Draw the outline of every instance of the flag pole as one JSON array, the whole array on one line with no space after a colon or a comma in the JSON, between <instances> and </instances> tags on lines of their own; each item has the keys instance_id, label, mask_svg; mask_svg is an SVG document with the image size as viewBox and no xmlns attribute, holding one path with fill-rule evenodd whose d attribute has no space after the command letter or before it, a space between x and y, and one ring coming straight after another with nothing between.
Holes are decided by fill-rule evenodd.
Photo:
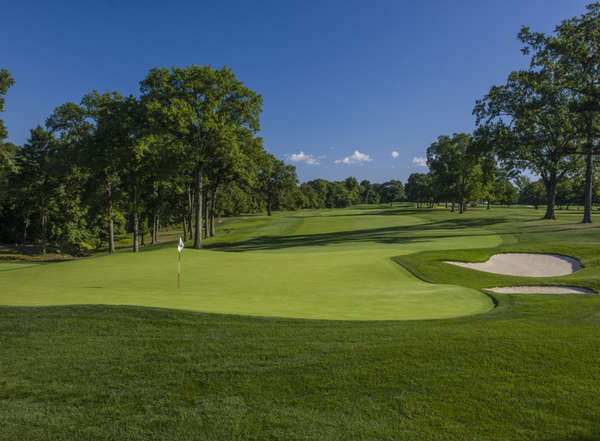
<instances>
[{"instance_id":1,"label":"flag pole","mask_svg":"<svg viewBox=\"0 0 600 441\"><path fill-rule=\"evenodd\" d=\"M178 248L178 263L177 284L177 288L181 288L181 268L182 252L184 248L184 243L180 236L177 250Z\"/></svg>"},{"instance_id":2,"label":"flag pole","mask_svg":"<svg viewBox=\"0 0 600 441\"><path fill-rule=\"evenodd\" d=\"M178 255L178 266L177 283L177 287L180 288L181 284L181 253L179 250Z\"/></svg>"}]
</instances>

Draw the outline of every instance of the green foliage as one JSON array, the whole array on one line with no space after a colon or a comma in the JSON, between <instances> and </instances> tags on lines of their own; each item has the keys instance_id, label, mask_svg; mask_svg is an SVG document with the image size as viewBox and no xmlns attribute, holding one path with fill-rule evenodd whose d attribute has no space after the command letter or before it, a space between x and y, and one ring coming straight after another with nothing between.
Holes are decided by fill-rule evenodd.
<instances>
[{"instance_id":1,"label":"green foliage","mask_svg":"<svg viewBox=\"0 0 600 441\"><path fill-rule=\"evenodd\" d=\"M267 210L269 217L272 213L272 209L285 208L285 204L282 198L286 193L295 189L297 184L297 179L295 167L290 165L286 165L283 161L278 160L272 155L268 153L264 153L259 161L259 167L257 180L258 186L258 191L266 205Z\"/></svg>"},{"instance_id":2,"label":"green foliage","mask_svg":"<svg viewBox=\"0 0 600 441\"><path fill-rule=\"evenodd\" d=\"M397 180L392 180L387 182L383 183L379 189L380 198L380 202L384 203L388 203L399 202L406 200L406 196L404 187L401 181Z\"/></svg>"},{"instance_id":3,"label":"green foliage","mask_svg":"<svg viewBox=\"0 0 600 441\"><path fill-rule=\"evenodd\" d=\"M432 144L427 151L427 162L430 169L432 185L444 199L459 202L460 214L464 211L465 203L471 200L475 200L483 195L483 181L482 158L472 141L472 136L467 134L455 134L451 137L445 136L438 137L438 141Z\"/></svg>"},{"instance_id":4,"label":"green foliage","mask_svg":"<svg viewBox=\"0 0 600 441\"><path fill-rule=\"evenodd\" d=\"M3 112L5 110L4 106L5 100L3 95L5 95L10 87L14 85L15 81L14 80L6 69L0 69L0 112ZM4 140L8 134L4 124L3 120L0 119L0 146L2 145ZM4 160L0 154L0 161ZM0 165L2 165L1 161Z\"/></svg>"},{"instance_id":5,"label":"green foliage","mask_svg":"<svg viewBox=\"0 0 600 441\"><path fill-rule=\"evenodd\" d=\"M413 173L408 178L406 186L406 191L407 199L412 202L415 202L419 205L428 202L433 202L434 196L431 179L431 175L423 173Z\"/></svg>"},{"instance_id":6,"label":"green foliage","mask_svg":"<svg viewBox=\"0 0 600 441\"><path fill-rule=\"evenodd\" d=\"M518 200L519 204L533 205L536 209L547 200L546 191L544 184L541 180L536 181L528 183L522 190L519 195L519 199Z\"/></svg>"}]
</instances>

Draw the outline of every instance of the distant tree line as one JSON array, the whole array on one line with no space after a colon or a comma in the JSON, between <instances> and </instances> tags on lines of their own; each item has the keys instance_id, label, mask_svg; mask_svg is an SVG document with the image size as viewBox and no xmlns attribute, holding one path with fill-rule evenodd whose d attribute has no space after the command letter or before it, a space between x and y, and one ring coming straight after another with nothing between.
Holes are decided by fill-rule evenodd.
<instances>
[{"instance_id":1,"label":"distant tree line","mask_svg":"<svg viewBox=\"0 0 600 441\"><path fill-rule=\"evenodd\" d=\"M345 180L331 182L324 179L318 179L306 182L301 184L298 189L299 194L296 200L297 204L288 208L342 208L357 204L370 204L389 203L405 201L406 197L404 187L401 181L397 180L392 180L382 183L372 183L368 180L364 180L359 183L354 177L349 177Z\"/></svg>"}]
</instances>

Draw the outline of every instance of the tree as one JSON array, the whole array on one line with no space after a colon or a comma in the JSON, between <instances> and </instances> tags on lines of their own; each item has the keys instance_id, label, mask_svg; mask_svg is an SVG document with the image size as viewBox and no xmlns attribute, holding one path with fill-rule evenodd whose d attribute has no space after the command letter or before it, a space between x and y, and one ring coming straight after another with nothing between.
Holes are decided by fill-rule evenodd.
<instances>
[{"instance_id":1,"label":"tree","mask_svg":"<svg viewBox=\"0 0 600 441\"><path fill-rule=\"evenodd\" d=\"M344 181L344 185L348 193L347 197L348 199L348 205L352 205L356 204L360 202L360 188L357 180L353 177L349 177Z\"/></svg>"},{"instance_id":2,"label":"tree","mask_svg":"<svg viewBox=\"0 0 600 441\"><path fill-rule=\"evenodd\" d=\"M28 198L24 205L24 236L27 237L27 228L33 215L37 212L40 227L39 236L41 240L42 254L46 254L48 226L48 216L50 201L54 188L50 173L53 171L51 153L53 141L52 134L44 130L40 125L31 130L30 137L23 147L18 158L20 173L17 179L22 190L21 194Z\"/></svg>"},{"instance_id":3,"label":"tree","mask_svg":"<svg viewBox=\"0 0 600 441\"><path fill-rule=\"evenodd\" d=\"M264 153L261 160L257 180L259 192L264 196L266 204L268 216L272 215L273 206L279 204L281 197L286 190L290 190L297 185L297 179L295 167L291 165L287 165L282 161L276 159L272 154Z\"/></svg>"},{"instance_id":4,"label":"tree","mask_svg":"<svg viewBox=\"0 0 600 441\"><path fill-rule=\"evenodd\" d=\"M533 182L531 182L524 187L520 193L518 200L519 204L524 204L533 205L536 210L538 209L539 205L543 204L547 197L544 183L540 180Z\"/></svg>"},{"instance_id":5,"label":"tree","mask_svg":"<svg viewBox=\"0 0 600 441\"><path fill-rule=\"evenodd\" d=\"M368 204L375 204L380 202L380 197L379 193L375 190L373 185L368 180L364 180L360 182L360 189L361 203Z\"/></svg>"},{"instance_id":6,"label":"tree","mask_svg":"<svg viewBox=\"0 0 600 441\"><path fill-rule=\"evenodd\" d=\"M397 180L392 180L383 183L380 189L380 194L381 196L380 201L384 203L389 203L391 207L394 202L399 202L405 200L406 196L404 187L401 181Z\"/></svg>"},{"instance_id":7,"label":"tree","mask_svg":"<svg viewBox=\"0 0 600 441\"><path fill-rule=\"evenodd\" d=\"M570 204L572 204L574 200L576 195L574 191L572 182L569 180L565 180L557 185L556 197L556 201L560 210L564 205L568 211L568 209Z\"/></svg>"},{"instance_id":8,"label":"tree","mask_svg":"<svg viewBox=\"0 0 600 441\"><path fill-rule=\"evenodd\" d=\"M7 186L9 174L17 170L16 169L15 160L16 148L13 144L4 143L4 141L8 135L2 119L0 119L0 210L3 202L7 196L9 189ZM14 80L6 69L0 69L0 112L4 112L4 104L5 100L3 97L7 92L10 87L14 84Z\"/></svg>"},{"instance_id":9,"label":"tree","mask_svg":"<svg viewBox=\"0 0 600 441\"><path fill-rule=\"evenodd\" d=\"M219 189L224 186L228 186L236 182L243 187L250 188L256 185L256 165L263 153L262 138L255 138L252 131L241 128L230 133L222 138L217 146L214 157L209 161L208 172L210 195L209 217L206 221L210 223L207 229L210 237L216 236L215 222L215 216Z\"/></svg>"},{"instance_id":10,"label":"tree","mask_svg":"<svg viewBox=\"0 0 600 441\"><path fill-rule=\"evenodd\" d=\"M130 109L126 105L126 99L117 92L101 94L95 91L83 97L82 103L85 107L86 116L96 122L93 135L85 146L88 154L85 155L85 162L91 173L91 179L96 183L95 187L97 190L94 201L100 205L100 211L105 211L107 226L108 250L110 254L115 252L114 226L116 205L122 198L120 191L123 166L126 161L127 152L125 151L131 140L130 133L127 127Z\"/></svg>"},{"instance_id":11,"label":"tree","mask_svg":"<svg viewBox=\"0 0 600 441\"><path fill-rule=\"evenodd\" d=\"M479 155L473 150L472 135L461 133L451 137L445 136L438 137L438 141L433 143L427 150L427 161L434 186L438 188L443 187L447 189L447 194L459 204L459 213L464 213L466 202L479 196L481 192L481 180L482 174Z\"/></svg>"},{"instance_id":12,"label":"tree","mask_svg":"<svg viewBox=\"0 0 600 441\"><path fill-rule=\"evenodd\" d=\"M431 177L429 174L421 173L414 173L409 176L406 186L405 185L407 199L412 202L416 202L419 208L423 203L432 201L433 199Z\"/></svg>"},{"instance_id":13,"label":"tree","mask_svg":"<svg viewBox=\"0 0 600 441\"><path fill-rule=\"evenodd\" d=\"M525 45L523 52L527 54L532 53L531 67L558 72L564 88L569 91L571 99L568 109L573 111L572 121L584 138L582 144L574 147L573 151L582 155L586 158L584 209L583 223L591 223L593 188L594 155L600 153L600 145L597 140L600 133L600 39L600 3L596 2L586 6L587 12L578 17L574 17L563 21L556 27L553 36L531 31L528 27L523 27L518 37Z\"/></svg>"},{"instance_id":14,"label":"tree","mask_svg":"<svg viewBox=\"0 0 600 441\"><path fill-rule=\"evenodd\" d=\"M199 66L193 65L184 69L175 67L170 70L154 68L141 83L142 99L148 110L151 124L156 132L165 133L169 138L185 146L181 160L187 164L193 176L195 199L195 223L194 248L202 248L203 192L203 178L207 163L213 158L220 139L233 127L244 127L254 132L259 130L258 116L261 111L262 97L244 86L227 66L216 71L209 66Z\"/></svg>"},{"instance_id":15,"label":"tree","mask_svg":"<svg viewBox=\"0 0 600 441\"><path fill-rule=\"evenodd\" d=\"M490 193L490 199L495 202L505 205L510 205L518 203L518 191L515 187L511 182L509 178L503 175L499 175L494 181Z\"/></svg>"},{"instance_id":16,"label":"tree","mask_svg":"<svg viewBox=\"0 0 600 441\"><path fill-rule=\"evenodd\" d=\"M572 114L569 109L571 98L562 85L560 74L554 65L541 70L518 71L510 74L506 84L502 86L493 86L485 97L477 102L474 111L477 116L477 124L481 126L478 134L485 133L488 144L492 145L498 157L507 169L530 170L540 175L546 188L547 209L543 219L555 219L554 207L557 184L574 170L573 152L578 142L577 130L572 120Z\"/></svg>"},{"instance_id":17,"label":"tree","mask_svg":"<svg viewBox=\"0 0 600 441\"><path fill-rule=\"evenodd\" d=\"M307 199L307 203L310 208L325 208L327 205L327 200L328 190L330 183L323 179L316 179L302 184L301 189L305 195Z\"/></svg>"},{"instance_id":18,"label":"tree","mask_svg":"<svg viewBox=\"0 0 600 441\"><path fill-rule=\"evenodd\" d=\"M15 81L14 81L7 69L0 69L0 112L4 112L4 106L5 100L3 97L7 92L10 87L14 85ZM0 119L0 146L8 135L7 131L5 127L2 119ZM0 157L0 161L4 159ZM0 149L0 155L2 152Z\"/></svg>"}]
</instances>

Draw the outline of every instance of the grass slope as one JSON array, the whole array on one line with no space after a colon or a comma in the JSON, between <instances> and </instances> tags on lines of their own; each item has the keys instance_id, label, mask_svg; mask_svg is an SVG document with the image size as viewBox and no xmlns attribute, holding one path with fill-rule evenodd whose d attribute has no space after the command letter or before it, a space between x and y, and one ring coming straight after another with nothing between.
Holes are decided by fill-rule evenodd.
<instances>
[{"instance_id":1,"label":"grass slope","mask_svg":"<svg viewBox=\"0 0 600 441\"><path fill-rule=\"evenodd\" d=\"M0 307L0 440L410 440L469 440L600 441L600 363L600 295L541 296L495 295L497 307L486 313L444 320L380 321L338 321L248 317L128 306ZM438 210L344 210L303 214L304 220L241 219L222 227L229 232L200 254L279 260L287 255L327 261L348 254L364 255L364 263L391 255L418 277L438 283L464 284L474 291L492 284L513 283L512 279L440 264L441 257L484 260L498 250L549 251L578 256L587 268L564 280L597 288L599 268L595 253L600 241L598 228L578 225L578 217L564 214L558 222L538 222L534 210L474 210L461 217ZM65 285L75 284L77 271L88 284L84 262L99 264L118 256L0 271L1 297L28 295L18 283L60 296L45 268L65 271ZM140 254L144 257L172 253L172 246ZM98 270L97 283L116 280ZM535 284L554 284L564 278L535 280ZM185 281L189 283L189 256L187 252ZM397 272L409 281L412 276L398 267ZM373 279L392 277L385 269ZM305 283L305 273L290 283Z\"/></svg>"},{"instance_id":2,"label":"grass slope","mask_svg":"<svg viewBox=\"0 0 600 441\"><path fill-rule=\"evenodd\" d=\"M184 254L182 289L176 289L176 250L171 244L136 255L127 252L56 264L42 264L15 271L15 263L0 263L0 280L12 289L0 292L0 304L33 306L68 304L120 304L175 308L233 314L306 318L363 320L448 318L489 311L493 306L492 301L479 291L448 283L434 285L417 279L392 261L393 256L428 249L453 249L465 246L464 237L448 235L443 221L440 226L401 210L362 210L312 211L279 216L273 219L258 218L240 219L223 227L224 237L208 243L208 250L187 249ZM473 247L493 246L501 242L493 231L475 231L469 241Z\"/></svg>"}]
</instances>

